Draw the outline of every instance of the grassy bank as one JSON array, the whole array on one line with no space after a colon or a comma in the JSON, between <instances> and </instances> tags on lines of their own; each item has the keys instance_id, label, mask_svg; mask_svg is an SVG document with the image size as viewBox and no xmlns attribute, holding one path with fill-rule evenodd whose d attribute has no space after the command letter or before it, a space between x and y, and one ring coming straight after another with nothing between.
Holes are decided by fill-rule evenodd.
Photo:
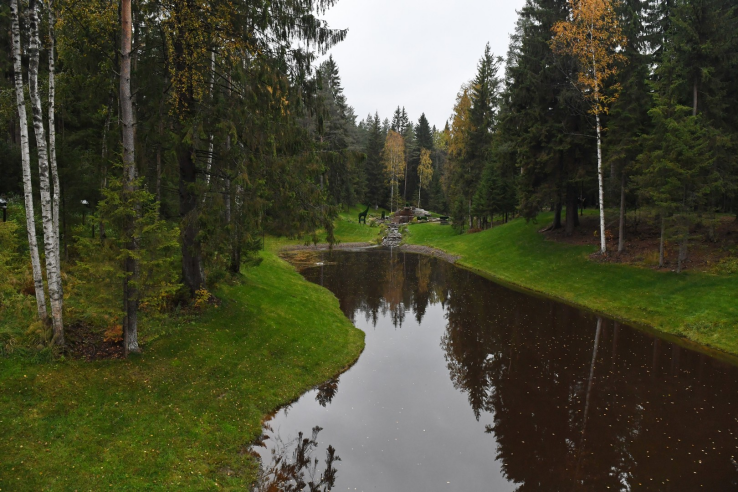
<instances>
[{"instance_id":1,"label":"grassy bank","mask_svg":"<svg viewBox=\"0 0 738 492\"><path fill-rule=\"evenodd\" d=\"M589 246L574 246L547 241L536 231L551 218L543 214L536 225L519 219L480 233L458 235L451 227L434 224L421 224L410 226L407 242L434 247L462 257L457 264L477 270L491 277L590 309L612 317L689 339L699 344L738 356L738 275L718 275L690 272L679 274L629 266L593 262L587 257L596 250Z\"/></svg>"},{"instance_id":2,"label":"grassy bank","mask_svg":"<svg viewBox=\"0 0 738 492\"><path fill-rule=\"evenodd\" d=\"M142 356L123 361L37 363L20 357L0 360L0 490L188 490L243 489L253 480L256 464L247 452L249 443L260 433L262 418L355 361L363 347L363 333L352 326L339 309L337 300L328 291L309 283L271 252L264 252L262 265L245 271L246 280L242 285L225 287L218 293L224 304L207 312L191 324L167 326L168 332L146 347Z\"/></svg>"}]
</instances>

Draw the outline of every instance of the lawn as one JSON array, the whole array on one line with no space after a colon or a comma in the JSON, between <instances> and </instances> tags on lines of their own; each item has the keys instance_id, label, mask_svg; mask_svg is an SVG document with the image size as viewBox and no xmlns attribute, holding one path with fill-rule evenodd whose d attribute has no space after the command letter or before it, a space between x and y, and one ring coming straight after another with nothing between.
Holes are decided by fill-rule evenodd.
<instances>
[{"instance_id":1,"label":"lawn","mask_svg":"<svg viewBox=\"0 0 738 492\"><path fill-rule=\"evenodd\" d=\"M431 246L462 257L458 263L462 266L476 270L492 278L593 310L611 317L688 339L702 345L738 356L738 276L689 272L681 274L623 265L598 263L588 258L596 250L589 246L574 246L547 241L536 231L551 219L545 214L535 223L517 219L507 224L474 234L457 234L451 227L434 224L411 225L407 243Z\"/></svg>"},{"instance_id":2,"label":"lawn","mask_svg":"<svg viewBox=\"0 0 738 492\"><path fill-rule=\"evenodd\" d=\"M185 324L172 322L158 339L145 347L143 355L124 361L62 361L42 363L20 357L0 359L0 483L0 490L245 490L253 482L257 464L248 452L249 444L260 434L262 419L309 388L328 379L352 363L363 349L363 333L346 320L333 294L304 280L292 267L267 250L260 265L245 270L245 281L240 285L222 287L218 295L224 302Z\"/></svg>"}]
</instances>

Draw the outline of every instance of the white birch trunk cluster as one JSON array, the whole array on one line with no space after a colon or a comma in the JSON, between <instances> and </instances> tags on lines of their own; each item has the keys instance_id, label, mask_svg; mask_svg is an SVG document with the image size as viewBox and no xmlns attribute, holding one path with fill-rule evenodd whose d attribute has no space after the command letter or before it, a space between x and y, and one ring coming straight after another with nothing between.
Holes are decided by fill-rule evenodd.
<instances>
[{"instance_id":1,"label":"white birch trunk cluster","mask_svg":"<svg viewBox=\"0 0 738 492\"><path fill-rule=\"evenodd\" d=\"M54 19L51 2L49 2L49 24L51 44L49 64L50 73L49 88L49 141L48 146L38 82L40 60L39 7L36 0L31 0L29 16L29 87L39 168L40 198L47 283L51 308L51 319L55 344L64 346L64 334L62 313L63 301L60 260L58 207L59 209L59 183L55 151L54 104L54 59L53 33ZM30 151L21 60L20 18L18 0L11 0L12 34L12 44L16 98L20 126L26 221L39 319L48 319L42 272L37 243L30 166Z\"/></svg>"}]
</instances>

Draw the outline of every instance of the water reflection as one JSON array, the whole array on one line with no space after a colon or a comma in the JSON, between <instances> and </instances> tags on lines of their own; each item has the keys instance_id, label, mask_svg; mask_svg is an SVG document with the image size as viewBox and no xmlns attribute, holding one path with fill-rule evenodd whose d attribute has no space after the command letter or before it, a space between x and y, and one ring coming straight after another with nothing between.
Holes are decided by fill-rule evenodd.
<instances>
[{"instance_id":1,"label":"water reflection","mask_svg":"<svg viewBox=\"0 0 738 492\"><path fill-rule=\"evenodd\" d=\"M336 264L304 270L305 277L334 291L348 317L366 330L409 330L401 357L413 350L429 352L428 358L438 357L431 349L423 349L424 337L440 337L441 361L456 393L465 395L470 419L480 422L478 434L494 441L495 455L481 458L455 451L467 449L478 455L486 448L459 434L458 443L446 433L432 444L460 458L449 465L465 469L466 490L484 490L489 470L478 463L493 459L510 487L518 491L587 490L721 491L738 490L736 438L738 403L736 368L605 319L554 302L518 293L435 259L404 253L378 251L363 253L336 252L331 258ZM430 432L441 436L440 424L472 428L461 411L445 403L454 397L440 388L443 383L431 374L434 362L429 361L403 385L419 384L435 390L434 403L423 402ZM343 377L342 389L383 377L378 389L399 375L380 372L387 359L363 354L357 366ZM372 407L404 399L401 389L392 389L384 396L379 389L367 396L361 390L335 399L340 408ZM356 426L363 425L366 435L385 435L385 421L372 428L364 420L371 420L360 412L351 414ZM318 392L316 399L323 407L335 397L337 380ZM367 334L367 351L390 333L371 337ZM428 453L429 441L417 438L418 452ZM368 463L352 463L354 469L373 466ZM420 365L418 354L413 353L413 364ZM412 468L395 472L413 475ZM426 418L421 412L415 418Z\"/></svg>"},{"instance_id":2,"label":"water reflection","mask_svg":"<svg viewBox=\"0 0 738 492\"><path fill-rule=\"evenodd\" d=\"M333 447L329 445L326 450L325 465L319 474L319 459L313 456L319 445L317 438L321 428L317 426L312 429L312 437L304 437L300 431L297 438L286 443L277 438L271 449L271 458L269 463L262 463L253 492L328 492L334 487L337 475L337 471L333 464L341 460ZM265 447L264 440L256 444Z\"/></svg>"}]
</instances>

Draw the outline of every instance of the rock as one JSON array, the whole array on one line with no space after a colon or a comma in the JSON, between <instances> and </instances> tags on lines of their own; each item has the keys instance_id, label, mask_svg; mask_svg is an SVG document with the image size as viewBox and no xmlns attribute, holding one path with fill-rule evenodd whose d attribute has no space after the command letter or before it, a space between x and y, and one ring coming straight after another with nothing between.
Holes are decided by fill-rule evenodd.
<instances>
[{"instance_id":1,"label":"rock","mask_svg":"<svg viewBox=\"0 0 738 492\"><path fill-rule=\"evenodd\" d=\"M383 239L382 243L384 246L395 247L399 246L402 240L402 235L399 231L399 224L392 223L388 225L387 234Z\"/></svg>"}]
</instances>

